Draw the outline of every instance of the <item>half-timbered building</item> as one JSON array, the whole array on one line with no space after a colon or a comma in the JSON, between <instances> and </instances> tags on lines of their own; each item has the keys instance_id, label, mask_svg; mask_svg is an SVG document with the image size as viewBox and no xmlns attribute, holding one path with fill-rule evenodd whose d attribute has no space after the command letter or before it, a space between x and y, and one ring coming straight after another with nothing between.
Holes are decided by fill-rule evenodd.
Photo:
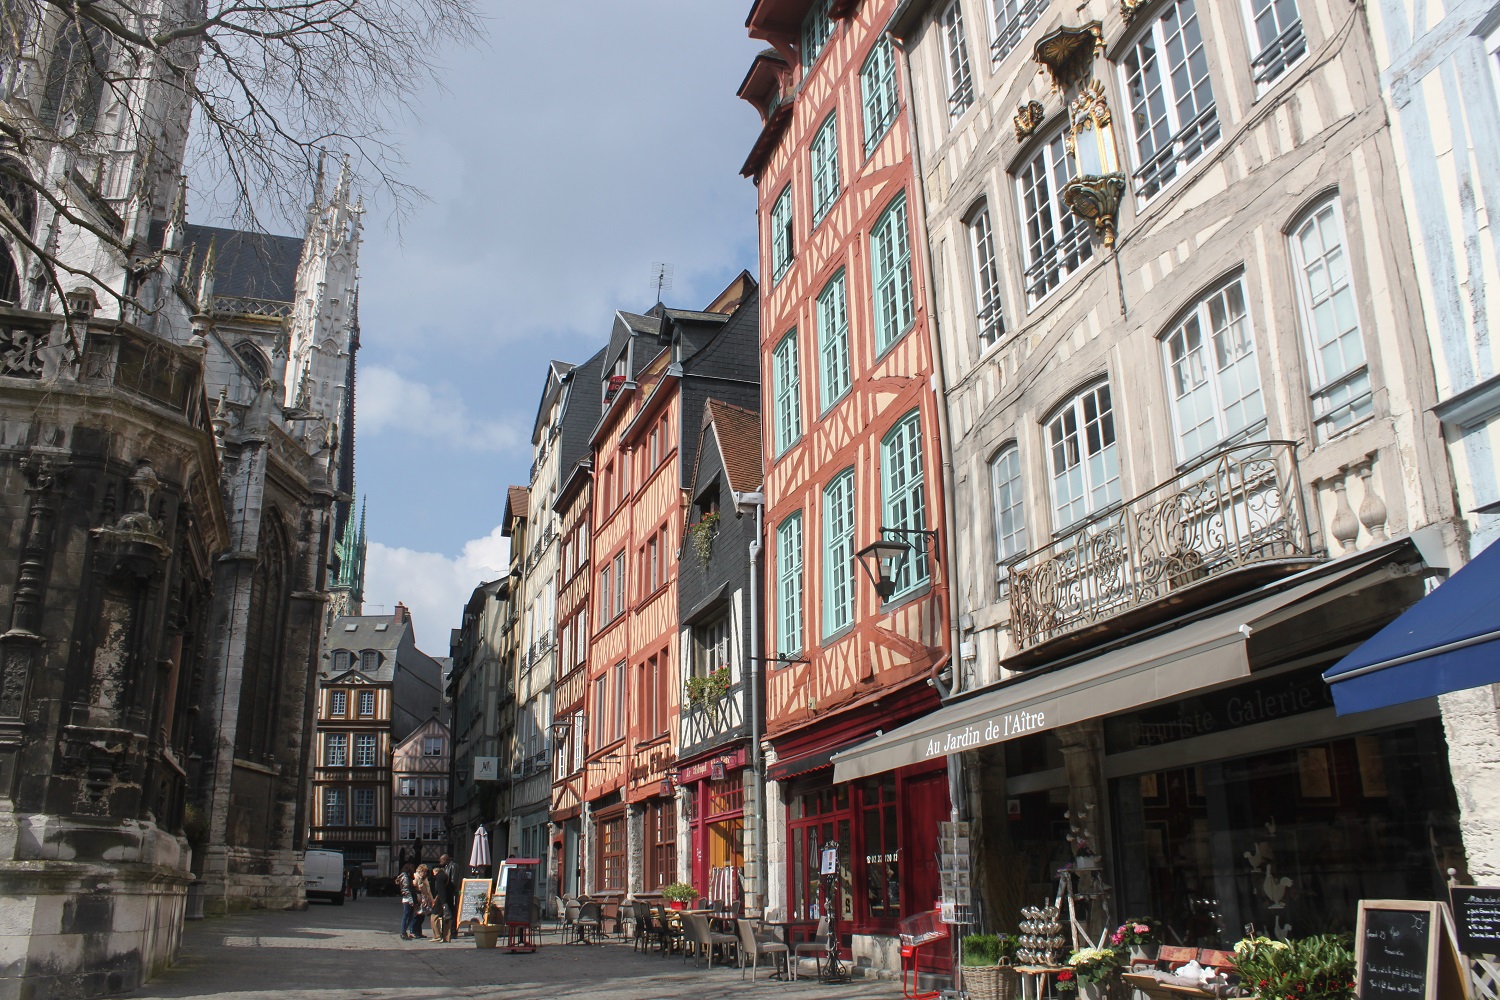
<instances>
[{"instance_id":1,"label":"half-timbered building","mask_svg":"<svg viewBox=\"0 0 1500 1000\"><path fill-rule=\"evenodd\" d=\"M897 921L931 905L939 890L933 862L939 821L949 817L947 778L938 761L847 784L833 781L832 754L934 707L949 670L948 552L943 528L944 492L925 255L920 252L920 195L912 160L908 89L884 26L898 5L894 0L854 3L825 0L756 0L747 19L750 35L772 46L754 60L739 93L761 113L764 127L742 171L757 184L764 300L761 314L767 561L766 735L773 750L767 808L772 835L769 902L784 906L796 936L810 934L820 916L831 915L856 959L894 968ZM884 598L860 569L857 553L880 539L901 544L908 558ZM831 889L818 877L823 847L837 847L838 879Z\"/></svg>"}]
</instances>

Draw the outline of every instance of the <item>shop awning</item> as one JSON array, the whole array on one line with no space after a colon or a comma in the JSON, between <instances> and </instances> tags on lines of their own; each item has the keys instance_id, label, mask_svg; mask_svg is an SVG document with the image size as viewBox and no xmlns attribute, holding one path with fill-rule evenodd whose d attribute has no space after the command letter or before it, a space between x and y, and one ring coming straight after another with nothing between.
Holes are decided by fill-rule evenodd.
<instances>
[{"instance_id":1,"label":"shop awning","mask_svg":"<svg viewBox=\"0 0 1500 1000\"><path fill-rule=\"evenodd\" d=\"M1460 690L1500 682L1500 544L1491 544L1441 585L1323 674L1330 685L1337 712L1342 715L1395 705Z\"/></svg>"},{"instance_id":2,"label":"shop awning","mask_svg":"<svg viewBox=\"0 0 1500 1000\"><path fill-rule=\"evenodd\" d=\"M833 756L836 783L876 774L951 753L967 751L1025 735L1126 710L1248 676L1250 671L1246 642L1257 628L1267 627L1294 607L1299 614L1348 592L1338 585L1355 576L1372 574L1372 562L1365 560L1330 573L1327 564L1288 578L1273 594L1054 671L1020 678L947 705L929 715ZM1358 580L1358 588L1378 580Z\"/></svg>"}]
</instances>

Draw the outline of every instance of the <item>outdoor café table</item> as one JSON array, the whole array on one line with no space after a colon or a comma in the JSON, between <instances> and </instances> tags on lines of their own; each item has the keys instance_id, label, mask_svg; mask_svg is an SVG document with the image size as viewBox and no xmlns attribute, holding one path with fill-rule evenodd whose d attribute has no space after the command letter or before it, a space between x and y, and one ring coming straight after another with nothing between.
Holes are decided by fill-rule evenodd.
<instances>
[{"instance_id":1,"label":"outdoor caf\u00e9 table","mask_svg":"<svg viewBox=\"0 0 1500 1000\"><path fill-rule=\"evenodd\" d=\"M1067 967L1039 966L1016 966L1012 969L1020 978L1020 1000L1044 1000L1048 994L1048 978L1063 970Z\"/></svg>"}]
</instances>

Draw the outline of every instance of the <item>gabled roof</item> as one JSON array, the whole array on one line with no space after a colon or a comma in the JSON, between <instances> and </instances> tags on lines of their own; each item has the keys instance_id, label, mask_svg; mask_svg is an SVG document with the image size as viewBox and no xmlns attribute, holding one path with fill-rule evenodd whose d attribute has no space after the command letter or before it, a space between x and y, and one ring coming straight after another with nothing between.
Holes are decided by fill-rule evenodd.
<instances>
[{"instance_id":1,"label":"gabled roof","mask_svg":"<svg viewBox=\"0 0 1500 1000\"><path fill-rule=\"evenodd\" d=\"M591 454L590 436L599 419L603 407L599 382L606 350L601 348L590 358L567 373L566 379L569 385L560 420L561 428L559 466L565 476L580 461Z\"/></svg>"},{"instance_id":2,"label":"gabled roof","mask_svg":"<svg viewBox=\"0 0 1500 1000\"><path fill-rule=\"evenodd\" d=\"M549 362L546 380L534 423L532 442L536 442L542 432L545 419L549 409L561 391L566 377L574 367L571 363L555 360Z\"/></svg>"},{"instance_id":3,"label":"gabled roof","mask_svg":"<svg viewBox=\"0 0 1500 1000\"><path fill-rule=\"evenodd\" d=\"M730 490L737 495L759 492L763 484L761 429L760 416L756 411L733 405L712 397L705 405L704 428L711 428L720 452Z\"/></svg>"},{"instance_id":4,"label":"gabled roof","mask_svg":"<svg viewBox=\"0 0 1500 1000\"><path fill-rule=\"evenodd\" d=\"M183 260L191 253L195 273L183 277L183 284L196 285L210 245L214 246L214 294L288 302L295 298L296 276L305 241L301 238L247 232L224 228L189 224L185 226Z\"/></svg>"},{"instance_id":5,"label":"gabled roof","mask_svg":"<svg viewBox=\"0 0 1500 1000\"><path fill-rule=\"evenodd\" d=\"M506 506L504 516L507 521L514 516L524 519L528 516L529 500L529 489L524 486L513 485L508 488Z\"/></svg>"}]
</instances>

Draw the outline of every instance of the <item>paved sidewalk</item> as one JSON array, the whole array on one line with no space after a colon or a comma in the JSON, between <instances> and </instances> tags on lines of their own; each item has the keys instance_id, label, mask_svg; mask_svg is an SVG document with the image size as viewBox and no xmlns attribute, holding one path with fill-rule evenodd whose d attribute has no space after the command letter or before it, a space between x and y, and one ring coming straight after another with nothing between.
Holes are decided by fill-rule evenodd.
<instances>
[{"instance_id":1,"label":"paved sidewalk","mask_svg":"<svg viewBox=\"0 0 1500 1000\"><path fill-rule=\"evenodd\" d=\"M144 1000L209 997L219 1000L255 1000L273 995L286 1000L361 1000L365 997L506 999L587 997L591 1000L683 1000L733 996L761 1000L900 1000L898 983L863 979L832 986L802 979L794 984L768 980L765 967L754 984L737 969L699 968L677 956L640 955L627 944L565 945L549 930L538 953L517 955L477 948L467 936L445 945L424 940L407 942L399 939L400 905L393 899L365 899L339 907L313 902L305 912L258 912L188 923L179 964L128 997Z\"/></svg>"}]
</instances>

